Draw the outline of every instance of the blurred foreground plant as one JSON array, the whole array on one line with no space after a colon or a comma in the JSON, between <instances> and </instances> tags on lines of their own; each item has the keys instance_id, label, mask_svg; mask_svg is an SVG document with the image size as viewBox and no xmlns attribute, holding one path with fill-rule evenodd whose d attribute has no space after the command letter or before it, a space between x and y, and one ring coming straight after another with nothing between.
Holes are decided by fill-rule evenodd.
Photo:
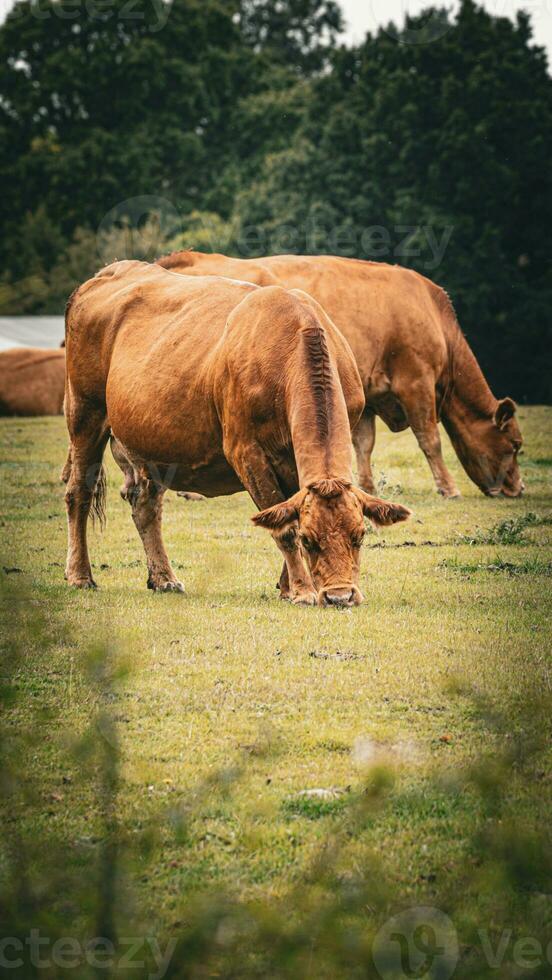
<instances>
[{"instance_id":1,"label":"blurred foreground plant","mask_svg":"<svg viewBox=\"0 0 552 980\"><path fill-rule=\"evenodd\" d=\"M25 685L29 649L39 650L46 660L63 630L50 609L44 613L31 597L3 578L1 588L3 623L0 734L1 841L0 846L0 952L2 975L24 977L112 977L341 978L451 977L479 978L518 976L532 957L532 978L550 977L552 926L552 856L546 810L550 795L550 692L531 685L507 717L458 682L448 696L465 698L493 738L490 750L463 772L438 771L414 793L402 786L403 775L386 756L369 766L348 795L315 816L328 820L328 836L283 896L249 902L221 888L205 888L182 898L178 922L149 922L138 883L146 861L151 867L161 860L162 842L168 837L185 853L190 826L215 802L234 798L246 773L243 760L216 774L176 806L148 805L139 833L121 823L120 752L114 708L125 673L111 649L101 646L90 649L76 668L90 709L85 731L64 731L63 718L34 698L30 712ZM436 800L465 800L477 818L461 865L426 881L393 880L387 873L385 855L355 849L361 837L366 838L383 814L391 812L415 828L416 809ZM88 838L68 840L63 819L52 819L52 809L65 801L43 792L32 763L36 749L53 738L52 752L78 796L94 802ZM287 805L290 822L305 809Z\"/></svg>"}]
</instances>

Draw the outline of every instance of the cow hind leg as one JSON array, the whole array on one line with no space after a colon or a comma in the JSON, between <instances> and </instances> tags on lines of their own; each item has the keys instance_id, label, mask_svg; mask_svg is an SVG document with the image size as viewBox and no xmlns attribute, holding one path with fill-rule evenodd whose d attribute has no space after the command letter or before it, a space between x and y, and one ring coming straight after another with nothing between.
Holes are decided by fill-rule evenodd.
<instances>
[{"instance_id":1,"label":"cow hind leg","mask_svg":"<svg viewBox=\"0 0 552 980\"><path fill-rule=\"evenodd\" d=\"M110 447L114 459L124 475L124 482L120 492L121 498L131 504L131 494L136 490L138 478L132 465L126 456L120 444L112 434L110 441Z\"/></svg>"},{"instance_id":2,"label":"cow hind leg","mask_svg":"<svg viewBox=\"0 0 552 980\"><path fill-rule=\"evenodd\" d=\"M159 592L184 592L184 587L174 574L162 539L162 512L165 489L151 480L145 471L137 471L125 457L119 444L112 440L111 448L114 457L126 477L120 495L131 505L132 517L141 539L145 551L148 573L147 588Z\"/></svg>"},{"instance_id":3,"label":"cow hind leg","mask_svg":"<svg viewBox=\"0 0 552 980\"><path fill-rule=\"evenodd\" d=\"M375 414L367 410L363 414L353 432L353 442L357 458L359 484L362 489L369 493L374 493L375 488L371 465L371 458L375 443L376 431Z\"/></svg>"},{"instance_id":4,"label":"cow hind leg","mask_svg":"<svg viewBox=\"0 0 552 980\"><path fill-rule=\"evenodd\" d=\"M95 588L96 584L93 578L87 545L87 526L90 513L103 525L105 521L105 498L106 488L105 473L102 463L104 451L108 436L105 414L102 410L88 405L73 406L68 422L71 443L62 478L66 484L65 498L68 524L68 549L65 576L69 585L81 588Z\"/></svg>"},{"instance_id":5,"label":"cow hind leg","mask_svg":"<svg viewBox=\"0 0 552 980\"><path fill-rule=\"evenodd\" d=\"M147 587L153 591L184 593L184 588L173 572L162 538L162 510L165 490L149 479L142 477L129 493L133 520L141 538L146 556L148 571Z\"/></svg>"}]
</instances>

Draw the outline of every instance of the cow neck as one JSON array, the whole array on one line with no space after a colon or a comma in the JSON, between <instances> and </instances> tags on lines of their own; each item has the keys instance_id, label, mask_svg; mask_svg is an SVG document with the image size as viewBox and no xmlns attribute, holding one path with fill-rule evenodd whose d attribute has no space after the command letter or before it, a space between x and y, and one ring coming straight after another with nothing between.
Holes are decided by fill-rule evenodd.
<instances>
[{"instance_id":1,"label":"cow neck","mask_svg":"<svg viewBox=\"0 0 552 980\"><path fill-rule=\"evenodd\" d=\"M442 421L449 432L461 432L478 420L489 420L493 417L497 403L473 352L455 320L447 324L448 366L448 376L441 408Z\"/></svg>"},{"instance_id":2,"label":"cow neck","mask_svg":"<svg viewBox=\"0 0 552 980\"><path fill-rule=\"evenodd\" d=\"M329 350L325 331L313 315L298 332L296 349L293 357L287 387L288 418L300 487L307 487L324 480L338 480L347 484L352 483L352 448L350 426L345 400L336 364Z\"/></svg>"}]
</instances>

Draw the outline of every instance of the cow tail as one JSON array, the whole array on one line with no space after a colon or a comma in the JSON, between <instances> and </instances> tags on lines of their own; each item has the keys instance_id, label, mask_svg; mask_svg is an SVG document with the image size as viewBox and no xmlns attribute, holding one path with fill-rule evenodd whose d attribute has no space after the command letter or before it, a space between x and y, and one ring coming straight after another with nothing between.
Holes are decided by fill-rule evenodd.
<instances>
[{"instance_id":1,"label":"cow tail","mask_svg":"<svg viewBox=\"0 0 552 980\"><path fill-rule=\"evenodd\" d=\"M93 488L90 514L94 527L98 521L101 530L105 529L106 521L107 477L105 468L102 463ZM72 468L72 451L70 446L69 448L67 458L61 474L61 480L64 484L68 484L71 476Z\"/></svg>"},{"instance_id":2,"label":"cow tail","mask_svg":"<svg viewBox=\"0 0 552 980\"><path fill-rule=\"evenodd\" d=\"M104 465L102 464L94 487L92 500L91 511L92 522L94 526L98 522L101 530L105 529L106 521L106 510L107 480L106 471Z\"/></svg>"},{"instance_id":3,"label":"cow tail","mask_svg":"<svg viewBox=\"0 0 552 980\"><path fill-rule=\"evenodd\" d=\"M67 458L61 473L61 480L64 484L68 483L71 475L72 465L72 454L71 447L69 446Z\"/></svg>"}]
</instances>

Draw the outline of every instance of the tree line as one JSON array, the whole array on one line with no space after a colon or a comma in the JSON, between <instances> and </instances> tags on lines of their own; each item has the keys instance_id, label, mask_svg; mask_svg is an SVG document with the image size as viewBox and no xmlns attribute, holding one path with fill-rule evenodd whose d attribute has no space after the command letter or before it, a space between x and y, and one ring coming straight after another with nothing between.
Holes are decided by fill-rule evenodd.
<instances>
[{"instance_id":1,"label":"tree line","mask_svg":"<svg viewBox=\"0 0 552 980\"><path fill-rule=\"evenodd\" d=\"M552 216L552 83L544 51L534 45L529 16L520 13L515 21L491 15L471 0L464 0L456 16L434 7L400 25L389 24L356 46L343 44L341 8L331 0L55 0L19 0L0 29L0 256L0 311L4 313L60 313L71 290L106 261L133 256L148 259L180 246L219 250L246 257L275 252L331 253L409 265L443 285L453 297L461 324L498 395L509 394L527 402L552 402L552 266L548 239Z\"/></svg>"}]
</instances>

